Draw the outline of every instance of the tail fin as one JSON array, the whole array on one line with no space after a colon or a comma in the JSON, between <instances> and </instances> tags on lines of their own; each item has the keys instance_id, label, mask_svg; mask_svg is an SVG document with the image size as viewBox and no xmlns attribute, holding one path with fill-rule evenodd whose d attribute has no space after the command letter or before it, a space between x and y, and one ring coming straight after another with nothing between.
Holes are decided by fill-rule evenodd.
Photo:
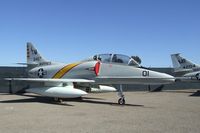
<instances>
[{"instance_id":1,"label":"tail fin","mask_svg":"<svg viewBox=\"0 0 200 133\"><path fill-rule=\"evenodd\" d=\"M191 62L191 61L188 60L180 56L179 52L178 54L172 54L171 57L174 69L175 69L175 71L187 70L191 69L190 70L194 68L198 67L200 66L196 64Z\"/></svg>"},{"instance_id":2,"label":"tail fin","mask_svg":"<svg viewBox=\"0 0 200 133\"><path fill-rule=\"evenodd\" d=\"M27 64L30 65L42 65L50 63L48 62L50 61L45 60L39 53L36 48L31 44L33 43L28 42L27 45Z\"/></svg>"}]
</instances>

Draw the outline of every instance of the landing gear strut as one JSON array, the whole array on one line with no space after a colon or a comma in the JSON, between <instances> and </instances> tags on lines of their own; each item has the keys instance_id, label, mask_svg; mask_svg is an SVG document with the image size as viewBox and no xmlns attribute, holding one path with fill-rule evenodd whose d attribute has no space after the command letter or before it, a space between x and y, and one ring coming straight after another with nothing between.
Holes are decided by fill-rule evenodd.
<instances>
[{"instance_id":1,"label":"landing gear strut","mask_svg":"<svg viewBox=\"0 0 200 133\"><path fill-rule=\"evenodd\" d=\"M120 98L119 97L118 104L123 105L125 104L125 97L123 93L123 89L121 84L120 87L118 94Z\"/></svg>"},{"instance_id":2,"label":"landing gear strut","mask_svg":"<svg viewBox=\"0 0 200 133\"><path fill-rule=\"evenodd\" d=\"M196 75L196 79L199 80L200 80L200 74L198 72Z\"/></svg>"},{"instance_id":3,"label":"landing gear strut","mask_svg":"<svg viewBox=\"0 0 200 133\"><path fill-rule=\"evenodd\" d=\"M54 98L55 101L59 103L62 103L64 101L60 98Z\"/></svg>"}]
</instances>

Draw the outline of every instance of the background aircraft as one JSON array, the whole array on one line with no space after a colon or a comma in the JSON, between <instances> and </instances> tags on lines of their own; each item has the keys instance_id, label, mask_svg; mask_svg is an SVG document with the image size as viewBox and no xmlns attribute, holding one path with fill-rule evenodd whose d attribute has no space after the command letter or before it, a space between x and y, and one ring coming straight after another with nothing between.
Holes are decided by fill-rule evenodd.
<instances>
[{"instance_id":1,"label":"background aircraft","mask_svg":"<svg viewBox=\"0 0 200 133\"><path fill-rule=\"evenodd\" d=\"M164 73L161 73L141 68L136 67L122 63L125 60L119 61L116 57L108 55L109 56L102 56L97 60L90 60L82 61L70 64L52 62L45 59L41 56L31 43L27 43L27 62L28 72L29 78L7 78L7 80L18 81L22 81L32 83L37 83L37 86L29 86L31 87L25 91L29 92L39 94L44 96L53 97L57 100L60 100L62 98L69 98L80 97L87 94L83 88L94 88L90 85L104 85L104 89L109 87L104 84L120 84L119 94L120 98L118 101L119 104L125 104L125 98L123 93L122 84L144 84L148 85L155 84L168 84L174 82L174 77ZM116 62L111 62L111 58L115 58ZM104 60L110 60L107 62Z\"/></svg>"},{"instance_id":2,"label":"background aircraft","mask_svg":"<svg viewBox=\"0 0 200 133\"><path fill-rule=\"evenodd\" d=\"M178 76L186 77L181 79L187 79L185 80L189 79L193 80L195 79L200 80L200 65L193 63L185 58L181 57L179 53L177 54L172 54L171 57L174 69L175 74Z\"/></svg>"}]
</instances>

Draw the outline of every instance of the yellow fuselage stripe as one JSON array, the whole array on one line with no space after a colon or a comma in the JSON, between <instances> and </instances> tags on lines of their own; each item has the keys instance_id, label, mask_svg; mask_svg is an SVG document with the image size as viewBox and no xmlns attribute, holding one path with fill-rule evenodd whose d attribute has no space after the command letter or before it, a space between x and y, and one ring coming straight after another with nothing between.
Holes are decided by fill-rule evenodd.
<instances>
[{"instance_id":1,"label":"yellow fuselage stripe","mask_svg":"<svg viewBox=\"0 0 200 133\"><path fill-rule=\"evenodd\" d=\"M70 64L65 66L56 73L52 78L54 79L58 79L62 78L65 74L75 67L81 63L72 63L74 64Z\"/></svg>"}]
</instances>

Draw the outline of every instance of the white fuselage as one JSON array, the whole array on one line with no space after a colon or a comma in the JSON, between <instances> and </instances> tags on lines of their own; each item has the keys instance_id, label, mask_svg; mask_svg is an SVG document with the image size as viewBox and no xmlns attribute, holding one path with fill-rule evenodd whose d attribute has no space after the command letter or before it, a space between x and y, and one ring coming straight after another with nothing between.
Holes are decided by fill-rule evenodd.
<instances>
[{"instance_id":1,"label":"white fuselage","mask_svg":"<svg viewBox=\"0 0 200 133\"><path fill-rule=\"evenodd\" d=\"M97 61L87 61L89 62L84 62L69 64L62 64L54 65L42 66L36 67L29 71L29 76L32 78L42 78L63 79L88 79L95 80L96 85L97 84L149 84L166 84L174 82L174 78L171 76L167 74L153 71L136 67L110 63L100 63ZM99 63L98 69L97 67L97 63Z\"/></svg>"}]
</instances>

